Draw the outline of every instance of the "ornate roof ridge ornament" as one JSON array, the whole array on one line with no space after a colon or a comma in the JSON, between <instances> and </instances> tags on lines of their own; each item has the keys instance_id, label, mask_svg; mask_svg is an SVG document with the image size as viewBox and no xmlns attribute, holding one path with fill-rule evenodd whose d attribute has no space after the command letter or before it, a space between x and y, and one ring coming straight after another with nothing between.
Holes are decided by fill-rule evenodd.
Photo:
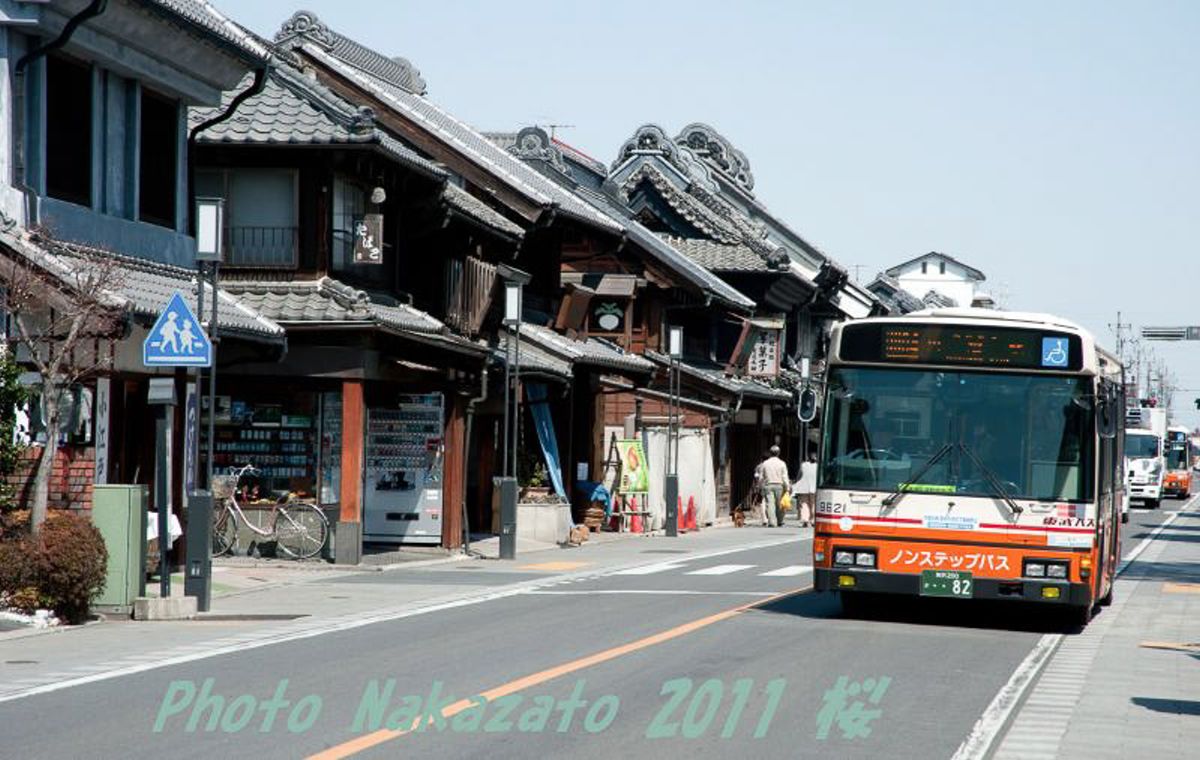
<instances>
[{"instance_id":1,"label":"ornate roof ridge ornament","mask_svg":"<svg viewBox=\"0 0 1200 760\"><path fill-rule=\"evenodd\" d=\"M562 151L555 145L547 132L541 127L534 125L521 128L517 133L513 145L508 148L509 152L523 160L540 160L548 163L565 176L570 177L570 173L564 162Z\"/></svg>"},{"instance_id":2,"label":"ornate roof ridge ornament","mask_svg":"<svg viewBox=\"0 0 1200 760\"><path fill-rule=\"evenodd\" d=\"M307 42L313 42L327 50L332 49L337 40L336 34L311 11L299 10L283 23L274 38L274 42L278 45L289 48L297 46Z\"/></svg>"},{"instance_id":3,"label":"ornate roof ridge ornament","mask_svg":"<svg viewBox=\"0 0 1200 760\"><path fill-rule=\"evenodd\" d=\"M732 180L748 193L752 195L754 180L748 159L743 152L734 147L730 141L709 125L702 122L693 122L685 127L674 140L677 144L689 148L702 160L713 167Z\"/></svg>"},{"instance_id":4,"label":"ornate roof ridge ornament","mask_svg":"<svg viewBox=\"0 0 1200 760\"><path fill-rule=\"evenodd\" d=\"M415 95L425 95L427 86L418 69L406 58L399 56L388 57L352 39L335 32L311 11L302 10L297 12L284 22L274 38L275 44L282 50L290 52L308 42L315 44L343 62Z\"/></svg>"},{"instance_id":5,"label":"ornate roof ridge ornament","mask_svg":"<svg viewBox=\"0 0 1200 760\"><path fill-rule=\"evenodd\" d=\"M616 159L610 168L615 169L635 154L655 154L663 156L675 163L674 159L679 150L662 127L652 123L647 123L637 128L632 136L620 148Z\"/></svg>"}]
</instances>

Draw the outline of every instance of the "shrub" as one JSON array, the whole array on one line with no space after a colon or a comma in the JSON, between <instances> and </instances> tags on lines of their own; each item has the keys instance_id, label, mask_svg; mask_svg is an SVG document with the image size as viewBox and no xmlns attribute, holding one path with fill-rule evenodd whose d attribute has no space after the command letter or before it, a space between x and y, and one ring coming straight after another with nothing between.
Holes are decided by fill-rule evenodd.
<instances>
[{"instance_id":1,"label":"shrub","mask_svg":"<svg viewBox=\"0 0 1200 760\"><path fill-rule=\"evenodd\" d=\"M35 573L32 562L32 548L28 540L6 540L0 542L0 594L11 594L36 584Z\"/></svg>"},{"instance_id":2,"label":"shrub","mask_svg":"<svg viewBox=\"0 0 1200 760\"><path fill-rule=\"evenodd\" d=\"M68 512L54 512L43 525L31 553L37 588L53 608L57 616L69 623L84 622L90 604L103 590L106 578L107 551L101 534L88 517Z\"/></svg>"},{"instance_id":3,"label":"shrub","mask_svg":"<svg viewBox=\"0 0 1200 760\"><path fill-rule=\"evenodd\" d=\"M12 541L26 536L31 532L30 511L25 509L17 510L0 510L0 541Z\"/></svg>"}]
</instances>

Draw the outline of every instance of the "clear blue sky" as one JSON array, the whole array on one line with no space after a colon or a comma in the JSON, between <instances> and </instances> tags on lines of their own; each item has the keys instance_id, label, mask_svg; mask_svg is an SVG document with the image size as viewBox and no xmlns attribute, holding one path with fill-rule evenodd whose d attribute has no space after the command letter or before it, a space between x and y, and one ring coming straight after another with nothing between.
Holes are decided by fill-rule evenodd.
<instances>
[{"instance_id":1,"label":"clear blue sky","mask_svg":"<svg viewBox=\"0 0 1200 760\"><path fill-rule=\"evenodd\" d=\"M298 6L312 10L333 28L386 54L407 56L423 72L432 99L482 130L513 129L531 123L569 124L558 135L606 163L638 125L656 121L672 134L690 121L708 121L748 155L760 200L865 281L883 268L930 249L950 253L981 269L1009 308L1055 312L1083 323L1110 345L1117 310L1133 325L1200 323L1196 299L1200 276L1200 3L1194 2L681 2L542 2L308 0L302 7L281 0L215 1L230 16L269 38ZM1186 424L1200 424L1190 400L1200 396L1200 343L1152 345L1186 389L1175 401Z\"/></svg>"}]
</instances>

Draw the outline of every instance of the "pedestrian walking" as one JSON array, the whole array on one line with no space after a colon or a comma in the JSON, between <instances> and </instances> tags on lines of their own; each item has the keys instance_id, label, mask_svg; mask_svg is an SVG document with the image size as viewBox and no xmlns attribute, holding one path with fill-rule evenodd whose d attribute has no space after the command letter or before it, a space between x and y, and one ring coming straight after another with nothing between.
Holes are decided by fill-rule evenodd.
<instances>
[{"instance_id":1,"label":"pedestrian walking","mask_svg":"<svg viewBox=\"0 0 1200 760\"><path fill-rule=\"evenodd\" d=\"M809 453L800 466L799 478L792 485L793 502L797 505L798 517L803 527L811 525L815 508L815 499L817 468L815 454Z\"/></svg>"},{"instance_id":2,"label":"pedestrian walking","mask_svg":"<svg viewBox=\"0 0 1200 760\"><path fill-rule=\"evenodd\" d=\"M774 527L783 526L784 510L781 498L790 485L790 481L786 463L779 456L781 449L777 446L771 446L770 451L770 456L761 463L761 482L763 487L765 520L764 524Z\"/></svg>"}]
</instances>

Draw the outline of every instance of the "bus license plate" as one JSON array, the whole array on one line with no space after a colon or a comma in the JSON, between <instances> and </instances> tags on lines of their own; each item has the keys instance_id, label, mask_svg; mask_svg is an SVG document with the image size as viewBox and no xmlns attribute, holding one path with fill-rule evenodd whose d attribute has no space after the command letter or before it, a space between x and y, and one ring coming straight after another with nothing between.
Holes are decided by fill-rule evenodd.
<instances>
[{"instance_id":1,"label":"bus license plate","mask_svg":"<svg viewBox=\"0 0 1200 760\"><path fill-rule=\"evenodd\" d=\"M924 570L921 574L921 585L920 594L926 596L973 598L973 580L970 572L949 570Z\"/></svg>"}]
</instances>

